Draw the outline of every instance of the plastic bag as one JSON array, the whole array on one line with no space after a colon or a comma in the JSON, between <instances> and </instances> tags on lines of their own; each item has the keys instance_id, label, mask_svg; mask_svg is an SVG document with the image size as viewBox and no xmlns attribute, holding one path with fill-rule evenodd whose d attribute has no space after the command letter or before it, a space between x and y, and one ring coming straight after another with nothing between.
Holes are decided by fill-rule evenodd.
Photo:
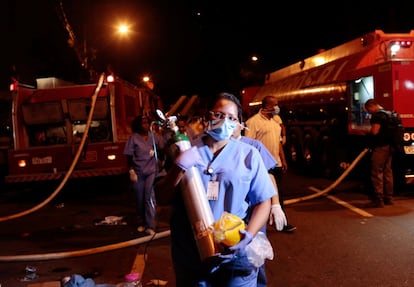
<instances>
[{"instance_id":1,"label":"plastic bag","mask_svg":"<svg viewBox=\"0 0 414 287\"><path fill-rule=\"evenodd\" d=\"M254 265L255 267L259 267L263 265L266 259L273 260L274 256L273 248L272 248L271 244L266 235L266 234L261 231L259 231L253 239L251 243L246 247L246 254L250 263Z\"/></svg>"}]
</instances>

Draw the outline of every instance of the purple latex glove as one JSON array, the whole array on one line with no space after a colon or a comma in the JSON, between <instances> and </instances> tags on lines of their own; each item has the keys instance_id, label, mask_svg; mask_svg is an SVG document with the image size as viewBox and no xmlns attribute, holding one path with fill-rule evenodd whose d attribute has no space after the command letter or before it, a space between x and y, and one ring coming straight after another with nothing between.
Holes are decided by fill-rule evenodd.
<instances>
[{"instance_id":1,"label":"purple latex glove","mask_svg":"<svg viewBox=\"0 0 414 287\"><path fill-rule=\"evenodd\" d=\"M180 153L176 159L175 162L181 169L186 170L192 167L193 166L198 165L202 167L206 167L206 165L203 161L198 151L197 147L193 146L193 147Z\"/></svg>"},{"instance_id":2,"label":"purple latex glove","mask_svg":"<svg viewBox=\"0 0 414 287\"><path fill-rule=\"evenodd\" d=\"M250 232L244 229L241 229L239 232L243 235L244 235L242 239L235 245L228 248L232 251L232 252L237 253L245 249L248 244L253 240L253 234Z\"/></svg>"}]
</instances>

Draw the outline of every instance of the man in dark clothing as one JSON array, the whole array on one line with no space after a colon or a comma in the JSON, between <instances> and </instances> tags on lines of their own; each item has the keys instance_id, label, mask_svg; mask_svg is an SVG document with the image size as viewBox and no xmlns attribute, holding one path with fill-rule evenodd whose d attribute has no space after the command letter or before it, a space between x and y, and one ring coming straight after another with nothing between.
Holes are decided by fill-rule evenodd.
<instances>
[{"instance_id":1,"label":"man in dark clothing","mask_svg":"<svg viewBox=\"0 0 414 287\"><path fill-rule=\"evenodd\" d=\"M372 151L371 156L371 169L370 176L374 193L372 202L369 206L373 207L383 207L384 205L392 205L393 189L394 189L393 182L392 159L392 149L390 143L390 139L388 138L386 128L388 117L383 107L377 103L374 99L370 99L365 104L366 111L371 114L370 125L371 123L371 128L368 132L371 141L370 143Z\"/></svg>"}]
</instances>

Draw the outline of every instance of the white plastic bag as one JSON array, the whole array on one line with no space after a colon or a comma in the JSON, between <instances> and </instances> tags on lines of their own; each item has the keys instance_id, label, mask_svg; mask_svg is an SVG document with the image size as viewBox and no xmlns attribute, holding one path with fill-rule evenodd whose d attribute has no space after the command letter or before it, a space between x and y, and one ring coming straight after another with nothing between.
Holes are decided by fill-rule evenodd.
<instances>
[{"instance_id":1,"label":"white plastic bag","mask_svg":"<svg viewBox=\"0 0 414 287\"><path fill-rule=\"evenodd\" d=\"M246 250L246 254L250 263L254 265L255 267L259 267L263 265L266 259L273 260L274 256L274 254L272 246L265 233L259 231L250 244L247 245Z\"/></svg>"}]
</instances>

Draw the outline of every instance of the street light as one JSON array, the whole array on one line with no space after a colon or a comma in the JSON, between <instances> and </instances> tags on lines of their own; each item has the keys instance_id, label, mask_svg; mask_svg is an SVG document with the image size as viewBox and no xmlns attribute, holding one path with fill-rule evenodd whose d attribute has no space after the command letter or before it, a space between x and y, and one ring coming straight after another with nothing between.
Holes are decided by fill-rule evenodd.
<instances>
[{"instance_id":1,"label":"street light","mask_svg":"<svg viewBox=\"0 0 414 287\"><path fill-rule=\"evenodd\" d=\"M122 35L127 34L129 31L129 27L127 25L123 24L121 24L118 28L118 32Z\"/></svg>"},{"instance_id":2,"label":"street light","mask_svg":"<svg viewBox=\"0 0 414 287\"><path fill-rule=\"evenodd\" d=\"M131 29L131 25L127 23L122 23L115 26L116 33L119 34L117 35L123 37L130 36L130 35L133 31Z\"/></svg>"},{"instance_id":3,"label":"street light","mask_svg":"<svg viewBox=\"0 0 414 287\"><path fill-rule=\"evenodd\" d=\"M101 48L95 48L97 42L99 44L98 40L102 40L101 38L97 39L94 39L95 46L88 45L88 40L85 32L83 47L83 64L84 68L88 70L91 78L94 78L97 74L95 70L100 61L102 65L101 56L98 60L98 53L102 54L106 48L106 46L113 43L113 41L108 41L108 39L100 43L100 47ZM123 38L122 42L130 35L131 31L131 26L125 23L121 23L113 27L113 37L119 36ZM106 63L106 69L108 69L108 66L112 69L110 64ZM104 57L107 58L107 56Z\"/></svg>"},{"instance_id":4,"label":"street light","mask_svg":"<svg viewBox=\"0 0 414 287\"><path fill-rule=\"evenodd\" d=\"M241 62L240 67L240 73L242 84L242 86L254 86L263 84L264 76L265 74L261 63L262 61L261 57L260 57L256 55L252 55L245 59L247 60Z\"/></svg>"},{"instance_id":5,"label":"street light","mask_svg":"<svg viewBox=\"0 0 414 287\"><path fill-rule=\"evenodd\" d=\"M142 77L142 81L145 86L152 90L153 90L154 86L154 84L150 77L151 76L146 75Z\"/></svg>"}]
</instances>

